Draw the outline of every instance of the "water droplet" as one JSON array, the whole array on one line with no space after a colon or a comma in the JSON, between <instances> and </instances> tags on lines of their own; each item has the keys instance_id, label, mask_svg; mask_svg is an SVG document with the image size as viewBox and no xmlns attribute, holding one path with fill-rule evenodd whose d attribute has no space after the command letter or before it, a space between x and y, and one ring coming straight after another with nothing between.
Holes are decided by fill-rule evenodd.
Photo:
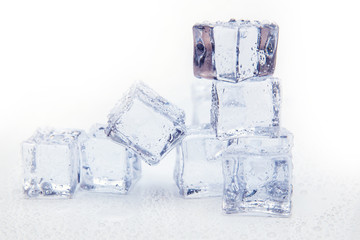
<instances>
[{"instance_id":1,"label":"water droplet","mask_svg":"<svg viewBox=\"0 0 360 240\"><path fill-rule=\"evenodd\" d=\"M264 64L265 66L266 60L265 52L262 50L261 49L258 53L258 58L259 64L263 66Z\"/></svg>"}]
</instances>

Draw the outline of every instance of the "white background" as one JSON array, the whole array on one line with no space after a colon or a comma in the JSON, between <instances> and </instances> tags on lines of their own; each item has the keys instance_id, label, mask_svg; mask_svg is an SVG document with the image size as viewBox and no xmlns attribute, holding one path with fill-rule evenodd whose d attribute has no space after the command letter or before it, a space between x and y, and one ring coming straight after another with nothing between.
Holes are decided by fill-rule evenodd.
<instances>
[{"instance_id":1,"label":"white background","mask_svg":"<svg viewBox=\"0 0 360 240\"><path fill-rule=\"evenodd\" d=\"M360 239L360 199L359 106L360 20L356 1L189 1L0 1L0 207L0 239L127 239L131 238L186 239ZM226 216L221 213L221 199L185 200L179 197L172 176L174 153L169 154L157 167L143 166L144 175L129 196L90 195L81 192L71 201L32 201L21 199L21 173L20 142L30 136L38 126L46 126L87 129L95 122L105 122L109 111L134 80L143 80L159 93L191 114L189 87L194 78L192 72L192 24L204 21L229 20L230 18L243 19L273 20L279 24L280 30L276 75L282 79L282 124L295 134L293 215L290 219Z\"/></svg>"}]
</instances>

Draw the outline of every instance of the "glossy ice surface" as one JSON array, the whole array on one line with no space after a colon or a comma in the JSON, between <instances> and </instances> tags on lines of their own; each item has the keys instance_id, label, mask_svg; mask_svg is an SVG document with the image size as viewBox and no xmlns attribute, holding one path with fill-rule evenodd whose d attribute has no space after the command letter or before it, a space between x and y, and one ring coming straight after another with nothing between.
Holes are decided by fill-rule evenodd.
<instances>
[{"instance_id":1,"label":"glossy ice surface","mask_svg":"<svg viewBox=\"0 0 360 240\"><path fill-rule=\"evenodd\" d=\"M192 128L188 130L188 134L177 148L177 157L174 175L175 181L180 191L180 194L186 198L196 198L214 196L221 196L223 189L223 181L221 160L215 158L215 155L224 147L226 143L216 139L215 135L212 129L200 128Z\"/></svg>"},{"instance_id":2,"label":"glossy ice surface","mask_svg":"<svg viewBox=\"0 0 360 240\"><path fill-rule=\"evenodd\" d=\"M276 216L285 217L289 216L291 212L292 178L292 159L291 150L293 143L293 138L291 133L283 128L280 137L253 136L236 139L229 141L229 146L218 156L223 162L224 185L223 210L227 213L240 213L254 215Z\"/></svg>"},{"instance_id":3,"label":"glossy ice surface","mask_svg":"<svg viewBox=\"0 0 360 240\"><path fill-rule=\"evenodd\" d=\"M192 83L191 90L192 101L193 111L192 125L200 125L204 126L206 125L210 125L210 117L211 101L212 95L211 97L212 85L211 81L201 80L203 79L197 79L195 78Z\"/></svg>"},{"instance_id":4,"label":"glossy ice surface","mask_svg":"<svg viewBox=\"0 0 360 240\"><path fill-rule=\"evenodd\" d=\"M79 146L79 139L86 138L84 134L81 130L69 130L38 129L32 137L22 143L22 155L24 167L24 192L30 197L36 197L40 196L47 197L59 196L66 197L71 197L77 186L80 177L79 170L80 155Z\"/></svg>"},{"instance_id":5,"label":"glossy ice surface","mask_svg":"<svg viewBox=\"0 0 360 240\"><path fill-rule=\"evenodd\" d=\"M185 112L163 98L143 83L139 82L132 86L127 93L112 110L108 117L108 126L105 133L114 140L134 150L137 155L141 157L150 165L155 165L185 136Z\"/></svg>"},{"instance_id":6,"label":"glossy ice surface","mask_svg":"<svg viewBox=\"0 0 360 240\"><path fill-rule=\"evenodd\" d=\"M201 78L214 79L231 82L237 82L252 77L272 75L275 69L277 44L279 27L276 24L256 21L231 20L228 22L222 22L197 24L193 26L194 48L194 76Z\"/></svg>"},{"instance_id":7,"label":"glossy ice surface","mask_svg":"<svg viewBox=\"0 0 360 240\"><path fill-rule=\"evenodd\" d=\"M216 132L217 137L222 138L234 138L246 135L271 135L279 131L280 96L280 88L279 79L272 77L262 77L247 80L235 84L223 82L213 82L211 119L211 123Z\"/></svg>"},{"instance_id":8,"label":"glossy ice surface","mask_svg":"<svg viewBox=\"0 0 360 240\"><path fill-rule=\"evenodd\" d=\"M131 150L127 150L125 146L118 144L105 135L105 125L95 124L90 131L88 140L83 142L81 146L82 157L81 176L81 188L84 189L99 192L108 192L126 194L129 190L140 177L141 173L141 162Z\"/></svg>"}]
</instances>

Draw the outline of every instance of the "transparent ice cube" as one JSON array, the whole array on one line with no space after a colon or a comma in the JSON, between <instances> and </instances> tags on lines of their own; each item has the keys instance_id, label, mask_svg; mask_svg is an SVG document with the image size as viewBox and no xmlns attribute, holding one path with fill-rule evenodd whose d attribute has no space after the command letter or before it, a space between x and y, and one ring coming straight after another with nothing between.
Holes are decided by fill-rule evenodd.
<instances>
[{"instance_id":1,"label":"transparent ice cube","mask_svg":"<svg viewBox=\"0 0 360 240\"><path fill-rule=\"evenodd\" d=\"M290 215L291 211L292 179L292 159L291 150L293 143L293 135L283 128L280 136L276 137L256 136L251 136L229 141L229 146L218 155L218 158L222 160L223 164L224 184L223 209L226 213L239 213L251 215L277 216L286 217Z\"/></svg>"},{"instance_id":2,"label":"transparent ice cube","mask_svg":"<svg viewBox=\"0 0 360 240\"><path fill-rule=\"evenodd\" d=\"M120 143L135 151L136 154L141 157L150 165L155 165L185 136L185 115L183 111L160 96L142 82L138 82L132 86L129 91L114 108L108 116L108 126L105 133L115 141Z\"/></svg>"},{"instance_id":3,"label":"transparent ice cube","mask_svg":"<svg viewBox=\"0 0 360 240\"><path fill-rule=\"evenodd\" d=\"M269 135L276 134L279 130L280 96L280 90L279 79L272 77L257 77L259 78L249 79L235 84L224 82L213 82L211 119L211 123L216 132L217 137L221 139L230 138L234 138L246 135Z\"/></svg>"},{"instance_id":4,"label":"transparent ice cube","mask_svg":"<svg viewBox=\"0 0 360 240\"><path fill-rule=\"evenodd\" d=\"M141 174L141 162L134 153L126 148L126 147L115 142L106 136L105 131L106 125L95 124L90 131L88 140L83 142L81 146L82 155L81 178L81 183L80 185L82 189L98 192L106 192L126 194L139 178Z\"/></svg>"},{"instance_id":5,"label":"transparent ice cube","mask_svg":"<svg viewBox=\"0 0 360 240\"><path fill-rule=\"evenodd\" d=\"M174 179L179 189L180 194L186 198L214 197L222 195L223 187L223 181L221 160L215 158L216 154L227 144L225 142L218 140L211 129L191 127L188 131L187 135L182 142L177 148L177 158L174 173Z\"/></svg>"},{"instance_id":6,"label":"transparent ice cube","mask_svg":"<svg viewBox=\"0 0 360 240\"><path fill-rule=\"evenodd\" d=\"M278 34L279 29L276 24L256 21L232 20L228 22L222 22L197 24L193 26L194 48L194 76L201 78L214 79L231 82L237 82L249 78L260 76L272 75L275 69Z\"/></svg>"},{"instance_id":7,"label":"transparent ice cube","mask_svg":"<svg viewBox=\"0 0 360 240\"><path fill-rule=\"evenodd\" d=\"M201 125L203 126L210 125L210 119L211 101L211 97L212 85L211 81L208 81L200 79L194 79L192 83L192 87L191 92L192 96L193 114L192 125Z\"/></svg>"},{"instance_id":8,"label":"transparent ice cube","mask_svg":"<svg viewBox=\"0 0 360 240\"><path fill-rule=\"evenodd\" d=\"M38 129L32 137L22 143L22 155L24 167L24 192L30 197L36 197L41 196L46 197L50 196L71 197L76 189L80 177L79 170L80 159L79 142L87 138L84 132L80 130L70 129L65 130L43 129Z\"/></svg>"}]
</instances>

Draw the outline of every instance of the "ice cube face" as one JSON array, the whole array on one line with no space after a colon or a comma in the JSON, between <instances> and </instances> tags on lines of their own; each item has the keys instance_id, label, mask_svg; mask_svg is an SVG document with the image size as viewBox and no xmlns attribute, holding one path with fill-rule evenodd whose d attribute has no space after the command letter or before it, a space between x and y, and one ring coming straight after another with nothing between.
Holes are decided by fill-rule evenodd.
<instances>
[{"instance_id":1,"label":"ice cube face","mask_svg":"<svg viewBox=\"0 0 360 240\"><path fill-rule=\"evenodd\" d=\"M240 82L235 84L223 82L214 82L212 92L211 124L215 130L216 134L220 139L231 138L247 135L272 135L278 133L279 129L280 97L280 90L279 79L272 77L259 77Z\"/></svg>"},{"instance_id":2,"label":"ice cube face","mask_svg":"<svg viewBox=\"0 0 360 240\"><path fill-rule=\"evenodd\" d=\"M115 107L108 116L108 126L106 130L107 135L117 142L126 146L135 151L136 154L142 158L150 165L155 165L184 137L186 129L185 124L185 115L183 111L160 96L142 82L135 83L127 94L123 98Z\"/></svg>"},{"instance_id":3,"label":"ice cube face","mask_svg":"<svg viewBox=\"0 0 360 240\"><path fill-rule=\"evenodd\" d=\"M24 192L29 197L71 197L75 190L79 181L80 175L79 171L80 157L79 142L87 138L84 132L80 130L66 130L40 129L29 139L22 143L22 155L24 167Z\"/></svg>"},{"instance_id":4,"label":"ice cube face","mask_svg":"<svg viewBox=\"0 0 360 240\"><path fill-rule=\"evenodd\" d=\"M241 20L237 21L231 20L228 22L222 22L198 24L193 26L194 48L194 76L201 78L213 79L231 82L237 82L245 79L254 77L272 75L275 69L279 27L273 23L263 23L256 21L247 21Z\"/></svg>"},{"instance_id":5,"label":"ice cube face","mask_svg":"<svg viewBox=\"0 0 360 240\"><path fill-rule=\"evenodd\" d=\"M203 126L210 125L210 121L211 97L212 85L211 81L204 81L200 79L194 79L191 90L192 99L193 111L192 125L199 125Z\"/></svg>"},{"instance_id":6,"label":"ice cube face","mask_svg":"<svg viewBox=\"0 0 360 240\"><path fill-rule=\"evenodd\" d=\"M106 125L97 124L90 129L89 139L81 144L82 159L81 174L81 183L80 185L82 189L98 192L104 192L126 194L141 176L141 164L140 160L132 151L121 145L111 140L105 133Z\"/></svg>"},{"instance_id":7,"label":"ice cube face","mask_svg":"<svg viewBox=\"0 0 360 240\"><path fill-rule=\"evenodd\" d=\"M288 131L283 130L279 137L254 136L241 138L238 140L229 141L229 145L219 156L223 162L224 185L223 210L227 213L238 213L252 215L288 217L291 212L292 178L292 161L291 150L293 137Z\"/></svg>"},{"instance_id":8,"label":"ice cube face","mask_svg":"<svg viewBox=\"0 0 360 240\"><path fill-rule=\"evenodd\" d=\"M174 173L174 179L179 189L180 194L186 198L191 198L212 197L221 196L223 191L223 186L222 165L221 160L216 159L216 155L227 143L219 140L218 140L211 129L201 128L190 128L187 135L182 142L177 148L177 158Z\"/></svg>"}]
</instances>

